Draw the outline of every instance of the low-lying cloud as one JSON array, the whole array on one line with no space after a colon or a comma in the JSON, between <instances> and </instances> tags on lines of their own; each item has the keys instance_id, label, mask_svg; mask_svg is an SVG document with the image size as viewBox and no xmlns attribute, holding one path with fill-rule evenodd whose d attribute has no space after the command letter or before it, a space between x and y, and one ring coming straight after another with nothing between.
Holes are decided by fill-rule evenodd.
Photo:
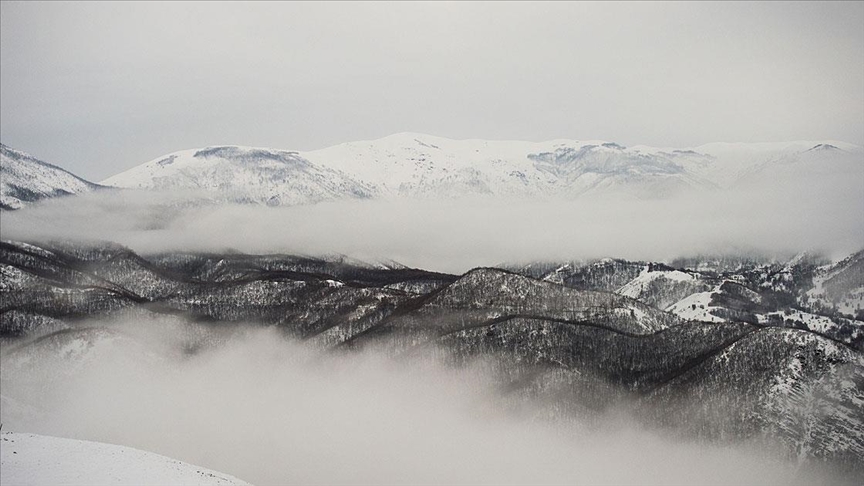
<instances>
[{"instance_id":1,"label":"low-lying cloud","mask_svg":"<svg viewBox=\"0 0 864 486\"><path fill-rule=\"evenodd\" d=\"M702 253L762 252L771 254L818 250L838 258L864 247L864 192L856 176L809 182L799 182L684 195L671 199L642 200L621 197L583 198L569 201L484 198L445 200L409 200L343 201L291 207L206 203L194 203L190 195L171 195L129 191L109 191L83 196L57 199L14 212L4 213L0 236L5 239L41 240L45 239L108 240L124 244L140 252L237 250L252 253L342 254L366 260L395 260L409 265L433 270L461 272L473 267L510 262L581 259L609 257L661 260Z\"/></svg>"},{"instance_id":2,"label":"low-lying cloud","mask_svg":"<svg viewBox=\"0 0 864 486\"><path fill-rule=\"evenodd\" d=\"M83 337L62 343L66 358L31 355L36 366L14 366L15 355L4 349L3 386L4 405L3 420L6 429L109 442L136 447L225 472L257 484L677 484L793 484L829 481L784 463L752 446L674 441L657 432L648 432L617 414L587 428L575 422L532 419L503 412L492 378L479 367L455 368L427 360L394 360L368 350L362 354L323 353L284 339L277 331L238 327L231 336L211 336L210 342L221 342L190 356L179 351L181 328L143 320L111 327L108 343Z\"/></svg>"}]
</instances>

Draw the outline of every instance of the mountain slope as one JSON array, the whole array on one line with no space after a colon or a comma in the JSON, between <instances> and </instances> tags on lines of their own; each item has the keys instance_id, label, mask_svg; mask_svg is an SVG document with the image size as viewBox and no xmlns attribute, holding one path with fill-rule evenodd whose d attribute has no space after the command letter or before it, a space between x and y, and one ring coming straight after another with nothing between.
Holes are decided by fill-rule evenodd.
<instances>
[{"instance_id":1,"label":"mountain slope","mask_svg":"<svg viewBox=\"0 0 864 486\"><path fill-rule=\"evenodd\" d=\"M415 196L455 196L467 194L481 194L535 196L561 195L570 196L617 187L636 192L652 184L666 184L674 186L711 186L710 182L699 180L687 174L680 165L663 155L645 156L616 144L600 141L574 141L560 140L540 143L513 141L455 140L420 134L401 133L373 141L347 143L303 154L309 159L327 166L336 167L356 178L374 183L384 195Z\"/></svg>"},{"instance_id":2,"label":"mountain slope","mask_svg":"<svg viewBox=\"0 0 864 486\"><path fill-rule=\"evenodd\" d=\"M835 309L844 315L864 320L864 249L835 264L817 268L813 277L813 286L803 298L806 303L820 310L829 309Z\"/></svg>"},{"instance_id":3,"label":"mountain slope","mask_svg":"<svg viewBox=\"0 0 864 486\"><path fill-rule=\"evenodd\" d=\"M12 149L0 143L0 209L18 209L29 203L43 199L66 195L85 193L101 187L60 168L37 159L25 153Z\"/></svg>"},{"instance_id":4,"label":"mountain slope","mask_svg":"<svg viewBox=\"0 0 864 486\"><path fill-rule=\"evenodd\" d=\"M787 260L753 256L720 260L711 256L673 261L671 266L660 263L633 262L606 259L594 262L551 262L512 267L516 272L581 290L603 290L629 297L666 311L682 319L709 322L740 322L808 330L859 350L864 349L864 323L861 308L864 291L864 251L860 251L837 263L825 265L825 259L815 254L801 253Z\"/></svg>"},{"instance_id":5,"label":"mountain slope","mask_svg":"<svg viewBox=\"0 0 864 486\"><path fill-rule=\"evenodd\" d=\"M835 315L821 315L798 308L795 299L813 286L810 270L821 260L798 255L790 261L743 264L728 272L713 272L700 262L677 269L661 264L605 260L580 267L576 264L527 267L535 277L549 269L563 284L492 268L477 268L459 277L396 266L392 268L336 259L329 260L283 255L202 254L172 253L141 256L119 245L31 244L0 241L0 339L4 421L37 412L38 404L26 398L85 371L130 358L155 366L165 356L192 357L221 344L253 322L320 348L346 350L377 349L405 359L434 355L458 364L482 360L505 392L504 405L519 406L520 400L538 398L553 416L598 417L619 403L643 403L646 424L661 423L687 437L757 439L765 435L779 439L788 453L799 458L835 461L862 472L864 413L860 392L864 377L864 323ZM838 287L843 293L860 288L856 254L825 273L822 288ZM152 335L164 336L169 341L152 348Z\"/></svg>"},{"instance_id":6,"label":"mountain slope","mask_svg":"<svg viewBox=\"0 0 864 486\"><path fill-rule=\"evenodd\" d=\"M173 153L134 168L104 180L103 184L120 187L178 191L182 190L220 192L232 201L265 203L269 205L287 205L319 202L325 200L348 198L367 198L373 195L371 187L348 177L337 170L314 164L296 152L229 146L221 146Z\"/></svg>"},{"instance_id":7,"label":"mountain slope","mask_svg":"<svg viewBox=\"0 0 864 486\"><path fill-rule=\"evenodd\" d=\"M244 486L248 483L228 475L152 453L117 445L23 433L3 433L0 446L4 484L25 485L137 485L141 484L214 486Z\"/></svg>"}]
</instances>

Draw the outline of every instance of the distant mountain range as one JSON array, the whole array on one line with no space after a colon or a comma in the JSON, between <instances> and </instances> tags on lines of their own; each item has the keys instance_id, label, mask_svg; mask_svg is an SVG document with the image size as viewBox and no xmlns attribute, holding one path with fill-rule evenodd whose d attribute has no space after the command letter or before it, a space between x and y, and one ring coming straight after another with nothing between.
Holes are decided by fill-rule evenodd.
<instances>
[{"instance_id":1,"label":"distant mountain range","mask_svg":"<svg viewBox=\"0 0 864 486\"><path fill-rule=\"evenodd\" d=\"M830 177L864 181L864 149L843 142L733 143L714 143L686 149L659 148L643 146L625 147L612 142L561 140L542 142L455 140L414 133L401 133L377 140L346 143L319 150L304 152L233 146L216 146L171 153L101 181L102 185L122 188L193 191L218 200L275 205L307 204L330 200L403 197L442 198L482 195L510 196L530 198L620 196L637 199L666 198L687 191L722 191L774 185L788 179L811 181ZM4 145L2 163L4 173L16 174L9 184L4 180L2 194L4 207L8 209L48 196L90 190L97 186Z\"/></svg>"}]
</instances>

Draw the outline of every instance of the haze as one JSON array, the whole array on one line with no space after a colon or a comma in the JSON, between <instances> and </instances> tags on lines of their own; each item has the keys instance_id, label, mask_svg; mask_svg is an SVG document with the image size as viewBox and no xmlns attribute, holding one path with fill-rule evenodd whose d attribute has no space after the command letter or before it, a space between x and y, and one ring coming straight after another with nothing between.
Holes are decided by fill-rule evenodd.
<instances>
[{"instance_id":1,"label":"haze","mask_svg":"<svg viewBox=\"0 0 864 486\"><path fill-rule=\"evenodd\" d=\"M0 141L96 181L175 150L226 144L309 150L353 140L375 139L397 132L412 131L454 138L545 140L564 138L613 140L622 144L684 147L717 141L841 140L864 146L864 3L852 2L621 3L401 3L5 2L0 7Z\"/></svg>"},{"instance_id":2,"label":"haze","mask_svg":"<svg viewBox=\"0 0 864 486\"><path fill-rule=\"evenodd\" d=\"M754 185L715 193L685 193L669 199L645 200L618 197L582 198L570 201L480 197L449 200L355 200L289 207L225 204L196 200L194 194L112 190L51 200L3 215L0 238L29 241L68 240L86 241L105 240L120 243L142 253L173 251L217 251L234 250L249 253L284 253L316 256L342 254L368 261L395 261L423 269L461 273L477 266L610 257L655 261L702 254L737 254L755 252L789 256L800 251L822 251L832 258L839 259L864 248L864 210L864 193L860 185L860 168L811 180L798 178L784 180L773 176Z\"/></svg>"}]
</instances>

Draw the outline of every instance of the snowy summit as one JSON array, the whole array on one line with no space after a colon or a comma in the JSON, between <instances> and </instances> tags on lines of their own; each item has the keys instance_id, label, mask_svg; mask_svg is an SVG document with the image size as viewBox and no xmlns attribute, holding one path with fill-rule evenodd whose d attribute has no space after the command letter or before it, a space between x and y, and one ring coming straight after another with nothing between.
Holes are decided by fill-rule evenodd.
<instances>
[{"instance_id":1,"label":"snowy summit","mask_svg":"<svg viewBox=\"0 0 864 486\"><path fill-rule=\"evenodd\" d=\"M806 177L828 162L834 174L864 175L860 146L831 141L832 151L812 149L828 145L822 142L798 142L767 144L710 144L688 149L657 148L644 146L626 147L613 142L601 141L554 140L545 142L456 140L415 133L400 133L376 140L345 143L328 148L304 152L233 146L217 146L171 153L101 181L106 185L127 188L205 190L232 194L232 199L282 205L345 198L420 197L426 198L489 195L541 198L615 194L642 199L671 196L687 190L724 190L745 181L773 179L775 171Z\"/></svg>"}]
</instances>

